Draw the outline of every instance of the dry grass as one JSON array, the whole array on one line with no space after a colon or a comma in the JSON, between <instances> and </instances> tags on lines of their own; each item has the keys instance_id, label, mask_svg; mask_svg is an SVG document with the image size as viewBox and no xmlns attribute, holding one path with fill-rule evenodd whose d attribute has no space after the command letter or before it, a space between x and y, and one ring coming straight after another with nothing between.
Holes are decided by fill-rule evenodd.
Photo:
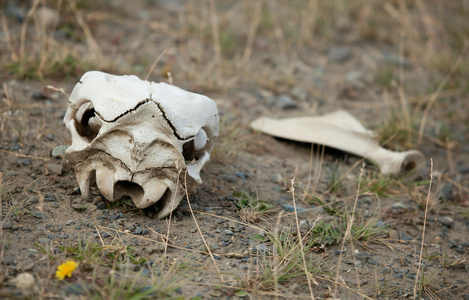
<instances>
[{"instance_id":1,"label":"dry grass","mask_svg":"<svg viewBox=\"0 0 469 300\"><path fill-rule=\"evenodd\" d=\"M4 54L0 59L0 69L4 77L24 79L78 78L85 70L95 69L137 74L152 80L170 81L198 92L233 95L233 89L263 88L273 95L290 92L297 85L329 105L335 106L339 101L313 85L315 70L330 67L324 54L335 45L373 44L398 54L396 59L365 70L375 77L363 84L372 86L374 102L384 102L382 123L375 125L385 146L397 150L413 148L438 147L445 149L450 173L455 169L454 151L462 144L469 131L467 118L469 86L469 68L467 64L469 34L468 3L461 1L369 1L241 1L227 3L215 0L188 2L174 19L165 24L150 20L129 21L127 25L135 31L143 24L145 37L137 36L124 41L125 51L107 35L96 36L97 23L114 18L112 11L90 16L84 12L93 10L93 3L86 8L72 0L32 2L20 27L11 17L1 14ZM357 268L349 276L343 270L346 249L373 251L374 244L382 244L380 237L387 229L377 227L382 207L375 208L375 216L362 216L356 207L362 196L368 196L377 201L394 196L411 198L424 213L420 253L413 294L435 299L435 275L427 270L421 270L427 215L441 210L435 194L430 193L431 182L411 184L360 169L361 160L351 167L335 166L327 168L323 148L311 153L310 168L306 188L299 189L302 204L322 206L334 219L325 225L320 219L307 231L302 230L297 212L287 216L279 215L277 224L272 224L267 216L277 212L253 195L240 196L239 215L243 222L231 217L227 220L254 230L267 232L265 243L272 251L265 253L219 253L211 250L209 238L199 224L199 214L205 218L220 218L210 214L193 211L187 194L189 208L198 234L203 241L204 250L189 249L170 236L173 219L168 222L167 233L159 235L160 239L151 239L102 227L97 228L98 235L104 232L113 236L113 243L72 245L59 254L48 252L52 267L65 257L82 258L78 282L91 283L92 289L87 295L98 298L141 297L178 297L175 291L180 275L192 278L194 274L213 275L209 288L220 288L220 296L238 296L300 297L313 299L319 297L322 289L329 289L326 296L337 297L346 290L356 297L368 298L372 295L397 295L394 287L377 284L375 291L367 290ZM0 132L8 132L8 137L24 140L28 131L35 130L35 139L39 141L46 133L45 112L39 125L29 122L25 111L33 106L15 98L8 83L4 83L0 109ZM242 114L251 106L240 99L222 122L222 135L213 156L215 161L235 161L235 154L245 149L252 138ZM146 256L125 246L128 237L162 246L165 250L160 260L161 270L152 269L150 279L134 272L118 270L117 265L128 262L141 267ZM167 261L168 248L188 255L209 256L211 269L203 268L196 273L185 270L186 263ZM242 279L222 271L218 256L242 258L249 255L251 264L248 275ZM21 211L22 207L8 206L10 187L4 184L0 173L0 197L2 218ZM48 25L38 21L37 12L46 4L54 9L62 20ZM327 265L328 249L333 246L342 250L336 265ZM0 149L3 154L41 160L49 159ZM161 36L178 37L176 42L161 42ZM295 187L292 181L292 204L296 208ZM4 234L0 233L2 259L5 245ZM338 239L325 240L326 235L336 234ZM104 266L98 271L91 271L94 264ZM348 180L349 175L358 175L358 181ZM290 231L279 229L290 223ZM56 32L71 34L61 38ZM343 278L354 278L352 285ZM327 176L329 185L321 185ZM155 288L142 290L148 284Z\"/></svg>"}]
</instances>

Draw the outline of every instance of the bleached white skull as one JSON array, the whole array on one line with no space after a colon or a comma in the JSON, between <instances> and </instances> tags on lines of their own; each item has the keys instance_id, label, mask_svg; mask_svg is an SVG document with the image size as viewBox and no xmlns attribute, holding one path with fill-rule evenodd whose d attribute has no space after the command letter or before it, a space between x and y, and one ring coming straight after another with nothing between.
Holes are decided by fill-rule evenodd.
<instances>
[{"instance_id":1,"label":"bleached white skull","mask_svg":"<svg viewBox=\"0 0 469 300\"><path fill-rule=\"evenodd\" d=\"M75 166L77 179L84 199L91 199L90 186L95 183L103 196L110 201L115 201L125 196L130 196L138 208L145 208L155 204L159 206L158 218L163 218L175 209L185 194L185 189L193 193L197 184L201 184L200 171L204 164L209 160L214 140L219 131L219 119L216 104L206 96L195 94L165 83L158 83L141 80L135 76L117 76L95 71L91 71L84 74L72 91L64 121L72 136L72 145L67 149L68 159Z\"/></svg>"}]
</instances>

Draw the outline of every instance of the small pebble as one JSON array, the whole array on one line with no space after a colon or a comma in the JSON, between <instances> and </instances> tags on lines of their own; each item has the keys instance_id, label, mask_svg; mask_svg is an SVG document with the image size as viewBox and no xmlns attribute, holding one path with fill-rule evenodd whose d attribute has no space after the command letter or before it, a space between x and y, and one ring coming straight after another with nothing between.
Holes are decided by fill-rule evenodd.
<instances>
[{"instance_id":1,"label":"small pebble","mask_svg":"<svg viewBox=\"0 0 469 300\"><path fill-rule=\"evenodd\" d=\"M443 216L438 218L439 222L446 226L450 228L453 228L454 225L454 221L451 217L447 216Z\"/></svg>"},{"instance_id":2,"label":"small pebble","mask_svg":"<svg viewBox=\"0 0 469 300\"><path fill-rule=\"evenodd\" d=\"M81 211L86 209L86 206L83 204L79 203L75 203L71 205L72 208L76 210Z\"/></svg>"},{"instance_id":3,"label":"small pebble","mask_svg":"<svg viewBox=\"0 0 469 300\"><path fill-rule=\"evenodd\" d=\"M407 209L407 206L400 202L397 202L392 205L392 209Z\"/></svg>"},{"instance_id":4,"label":"small pebble","mask_svg":"<svg viewBox=\"0 0 469 300\"><path fill-rule=\"evenodd\" d=\"M450 200L454 198L453 189L453 185L451 184L445 184L441 187L440 192L440 199L446 200Z\"/></svg>"},{"instance_id":5,"label":"small pebble","mask_svg":"<svg viewBox=\"0 0 469 300\"><path fill-rule=\"evenodd\" d=\"M137 226L135 230L135 234L142 234L143 230L143 228L139 226Z\"/></svg>"},{"instance_id":6,"label":"small pebble","mask_svg":"<svg viewBox=\"0 0 469 300\"><path fill-rule=\"evenodd\" d=\"M317 206L319 207L315 207L311 210L314 212L316 212L316 213L321 215L326 213L325 209L321 206Z\"/></svg>"},{"instance_id":7,"label":"small pebble","mask_svg":"<svg viewBox=\"0 0 469 300\"><path fill-rule=\"evenodd\" d=\"M400 233L399 231L399 239L402 241L408 241L412 240L412 238L408 236L407 235L405 232L401 231Z\"/></svg>"},{"instance_id":8,"label":"small pebble","mask_svg":"<svg viewBox=\"0 0 469 300\"><path fill-rule=\"evenodd\" d=\"M278 98L277 102L281 109L285 110L292 109L296 109L299 107L289 95L283 94Z\"/></svg>"},{"instance_id":9,"label":"small pebble","mask_svg":"<svg viewBox=\"0 0 469 300\"><path fill-rule=\"evenodd\" d=\"M80 283L73 283L66 286L64 291L66 295L74 295L78 296L81 295L85 295L89 289L91 288L87 286Z\"/></svg>"},{"instance_id":10,"label":"small pebble","mask_svg":"<svg viewBox=\"0 0 469 300\"><path fill-rule=\"evenodd\" d=\"M397 278L404 278L404 275L402 274L394 274L394 277Z\"/></svg>"},{"instance_id":11,"label":"small pebble","mask_svg":"<svg viewBox=\"0 0 469 300\"><path fill-rule=\"evenodd\" d=\"M367 262L372 265L378 266L379 264L379 262L375 259L369 259Z\"/></svg>"},{"instance_id":12,"label":"small pebble","mask_svg":"<svg viewBox=\"0 0 469 300\"><path fill-rule=\"evenodd\" d=\"M329 51L328 55L328 59L333 62L340 63L342 63L346 61L351 57L352 53L349 47L338 47L337 48L333 48Z\"/></svg>"},{"instance_id":13,"label":"small pebble","mask_svg":"<svg viewBox=\"0 0 469 300\"><path fill-rule=\"evenodd\" d=\"M283 204L281 205L282 209L283 209L290 212L294 212L295 211L295 207L292 205ZM306 210L305 209L301 207L296 206L296 210L297 212L302 211Z\"/></svg>"},{"instance_id":14,"label":"small pebble","mask_svg":"<svg viewBox=\"0 0 469 300\"><path fill-rule=\"evenodd\" d=\"M223 233L227 235L233 235L233 231L228 229L224 229L226 230L223 230Z\"/></svg>"},{"instance_id":15,"label":"small pebble","mask_svg":"<svg viewBox=\"0 0 469 300\"><path fill-rule=\"evenodd\" d=\"M366 259L370 257L370 254L365 252L361 252L363 253L355 253L355 257L358 259L362 259L360 260Z\"/></svg>"},{"instance_id":16,"label":"small pebble","mask_svg":"<svg viewBox=\"0 0 469 300\"><path fill-rule=\"evenodd\" d=\"M15 278L14 281L18 289L27 289L35 285L35 279L33 275L29 273L20 273L22 274L18 274Z\"/></svg>"},{"instance_id":17,"label":"small pebble","mask_svg":"<svg viewBox=\"0 0 469 300\"><path fill-rule=\"evenodd\" d=\"M282 175L278 173L274 174L273 173L270 177L271 181L278 184L282 183L283 179Z\"/></svg>"},{"instance_id":18,"label":"small pebble","mask_svg":"<svg viewBox=\"0 0 469 300\"><path fill-rule=\"evenodd\" d=\"M125 223L124 226L124 228L132 232L136 229L136 226L134 224L130 223Z\"/></svg>"},{"instance_id":19,"label":"small pebble","mask_svg":"<svg viewBox=\"0 0 469 300\"><path fill-rule=\"evenodd\" d=\"M244 180L246 179L246 175L242 172L238 171L233 174L243 180Z\"/></svg>"},{"instance_id":20,"label":"small pebble","mask_svg":"<svg viewBox=\"0 0 469 300\"><path fill-rule=\"evenodd\" d=\"M231 183L236 182L236 178L234 176L226 174L224 174L220 177L222 177L222 179L226 181Z\"/></svg>"},{"instance_id":21,"label":"small pebble","mask_svg":"<svg viewBox=\"0 0 469 300\"><path fill-rule=\"evenodd\" d=\"M382 221L378 221L376 225L376 227L386 227L386 223Z\"/></svg>"},{"instance_id":22,"label":"small pebble","mask_svg":"<svg viewBox=\"0 0 469 300\"><path fill-rule=\"evenodd\" d=\"M252 248L252 252L255 253L269 253L272 251L264 244L260 244Z\"/></svg>"},{"instance_id":23,"label":"small pebble","mask_svg":"<svg viewBox=\"0 0 469 300\"><path fill-rule=\"evenodd\" d=\"M10 229L11 227L11 223L9 222L2 222L1 224L1 228L4 229Z\"/></svg>"},{"instance_id":24,"label":"small pebble","mask_svg":"<svg viewBox=\"0 0 469 300\"><path fill-rule=\"evenodd\" d=\"M32 214L31 215L37 218L42 219L47 219L50 217L47 214L39 211L34 211L30 213Z\"/></svg>"},{"instance_id":25,"label":"small pebble","mask_svg":"<svg viewBox=\"0 0 469 300\"><path fill-rule=\"evenodd\" d=\"M27 166L31 164L31 159L23 159L19 161L19 163L25 166Z\"/></svg>"},{"instance_id":26,"label":"small pebble","mask_svg":"<svg viewBox=\"0 0 469 300\"><path fill-rule=\"evenodd\" d=\"M44 245L49 245L51 241L49 238L38 238L38 240L37 240L39 244Z\"/></svg>"},{"instance_id":27,"label":"small pebble","mask_svg":"<svg viewBox=\"0 0 469 300\"><path fill-rule=\"evenodd\" d=\"M65 150L69 147L65 145L59 145L55 147L54 147L51 153L52 157L58 158L63 157L65 157Z\"/></svg>"},{"instance_id":28,"label":"small pebble","mask_svg":"<svg viewBox=\"0 0 469 300\"><path fill-rule=\"evenodd\" d=\"M26 203L29 204L34 204L39 202L37 201L39 201L37 197L33 196L29 198Z\"/></svg>"},{"instance_id":29,"label":"small pebble","mask_svg":"<svg viewBox=\"0 0 469 300\"><path fill-rule=\"evenodd\" d=\"M61 176L63 170L63 166L60 164L48 164L47 167L50 173Z\"/></svg>"},{"instance_id":30,"label":"small pebble","mask_svg":"<svg viewBox=\"0 0 469 300\"><path fill-rule=\"evenodd\" d=\"M307 93L300 87L296 85L296 86L292 88L291 93L293 96L294 97L301 101L306 101L307 97Z\"/></svg>"},{"instance_id":31,"label":"small pebble","mask_svg":"<svg viewBox=\"0 0 469 300\"><path fill-rule=\"evenodd\" d=\"M310 227L308 223L304 220L301 220L299 224L300 230L304 231L308 231Z\"/></svg>"},{"instance_id":32,"label":"small pebble","mask_svg":"<svg viewBox=\"0 0 469 300\"><path fill-rule=\"evenodd\" d=\"M336 250L335 253L335 255L341 255L345 254L346 251L344 250Z\"/></svg>"},{"instance_id":33,"label":"small pebble","mask_svg":"<svg viewBox=\"0 0 469 300\"><path fill-rule=\"evenodd\" d=\"M395 230L390 230L389 233L389 239L395 241L399 240L399 233Z\"/></svg>"}]
</instances>

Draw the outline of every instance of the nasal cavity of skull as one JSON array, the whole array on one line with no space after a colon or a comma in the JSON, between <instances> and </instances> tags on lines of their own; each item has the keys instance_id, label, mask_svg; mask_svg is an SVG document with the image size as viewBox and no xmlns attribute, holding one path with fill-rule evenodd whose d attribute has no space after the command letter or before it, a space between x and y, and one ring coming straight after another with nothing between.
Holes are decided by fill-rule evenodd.
<instances>
[{"instance_id":1,"label":"nasal cavity of skull","mask_svg":"<svg viewBox=\"0 0 469 300\"><path fill-rule=\"evenodd\" d=\"M80 106L76 113L77 131L81 136L86 137L88 141L92 141L97 136L102 124L100 120L96 116L95 110L91 102L86 102Z\"/></svg>"},{"instance_id":2,"label":"nasal cavity of skull","mask_svg":"<svg viewBox=\"0 0 469 300\"><path fill-rule=\"evenodd\" d=\"M185 160L185 161L189 163L194 160L197 161L205 152L205 150L209 141L209 139L206 132L203 128L201 128L195 138L188 142L183 145L183 151L182 153Z\"/></svg>"},{"instance_id":3,"label":"nasal cavity of skull","mask_svg":"<svg viewBox=\"0 0 469 300\"><path fill-rule=\"evenodd\" d=\"M144 189L139 185L135 183L128 181L117 181L114 186L114 199L116 200L120 199L125 196L127 196L131 197L134 203L139 203L142 198L144 194Z\"/></svg>"}]
</instances>

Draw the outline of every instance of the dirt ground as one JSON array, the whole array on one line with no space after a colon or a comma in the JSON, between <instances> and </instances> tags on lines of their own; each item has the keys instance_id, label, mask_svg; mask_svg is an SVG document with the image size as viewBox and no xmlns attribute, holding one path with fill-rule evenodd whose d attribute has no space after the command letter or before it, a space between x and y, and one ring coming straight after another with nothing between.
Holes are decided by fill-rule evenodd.
<instances>
[{"instance_id":1,"label":"dirt ground","mask_svg":"<svg viewBox=\"0 0 469 300\"><path fill-rule=\"evenodd\" d=\"M469 299L469 127L468 2L417 1L413 2L349 1L195 1L64 1L39 1L37 7L28 1L0 1L3 30L1 35L0 168L1 232L0 299L218 299L298 299ZM156 207L138 210L127 197L111 204L94 188L94 202L82 201L73 166L67 160L64 150L72 140L62 121L68 104L67 97L83 73L90 69L119 74L134 74L153 81L169 82L187 90L207 95L216 102L220 116L220 132L210 161L201 172L203 184L174 211L171 218L155 219ZM337 150L270 137L251 129L249 123L260 116L287 117L324 114L341 108L348 111L380 136L380 143L396 152L416 148L424 154L427 163L413 178L382 176L376 166L355 156ZM70 276L61 281L56 278L57 267L68 260L80 263ZM161 55L153 70L153 61Z\"/></svg>"}]
</instances>

